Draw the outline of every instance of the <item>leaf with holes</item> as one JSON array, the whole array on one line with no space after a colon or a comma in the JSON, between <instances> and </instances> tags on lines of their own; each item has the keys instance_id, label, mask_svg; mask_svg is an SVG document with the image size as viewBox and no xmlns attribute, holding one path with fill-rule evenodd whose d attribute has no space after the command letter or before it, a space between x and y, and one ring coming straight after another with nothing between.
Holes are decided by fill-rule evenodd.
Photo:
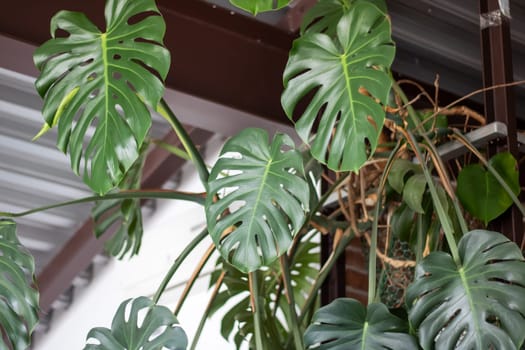
<instances>
[{"instance_id":1,"label":"leaf with holes","mask_svg":"<svg viewBox=\"0 0 525 350\"><path fill-rule=\"evenodd\" d=\"M258 13L276 10L283 8L289 4L290 0L230 0L230 3L239 8L249 12L254 15L257 15Z\"/></svg>"},{"instance_id":2,"label":"leaf with holes","mask_svg":"<svg viewBox=\"0 0 525 350\"><path fill-rule=\"evenodd\" d=\"M214 287L221 273L226 272L223 282L223 288L213 302L210 315L220 313L222 317L221 324L221 333L224 339L230 341L232 337L236 344L237 348L241 348L241 343L249 339L251 343L255 343L254 333L253 315L251 311L250 290L248 280L248 276L227 263L220 257L210 280L210 287ZM289 310L283 284L280 263L276 261L267 268L257 273L258 284L260 288L259 295L265 295L264 309L261 313L263 332L266 336L265 341L269 342L268 348L275 349L283 348L283 344L278 342L287 336L288 332L283 319L274 314L282 314L289 318ZM305 235L298 244L289 265L291 281L293 288L295 302L298 308L302 308L313 283L318 274L320 260L319 235L314 232ZM235 300L235 303L227 302L229 300ZM256 344L251 344L253 348Z\"/></svg>"},{"instance_id":3,"label":"leaf with holes","mask_svg":"<svg viewBox=\"0 0 525 350\"><path fill-rule=\"evenodd\" d=\"M304 16L301 24L300 33L303 34L307 31L310 32L324 33L330 36L336 35L336 26L342 16L349 12L351 8L361 2L367 2L376 5L378 9L385 13L387 10L385 0L324 0L322 1L318 1Z\"/></svg>"},{"instance_id":4,"label":"leaf with holes","mask_svg":"<svg viewBox=\"0 0 525 350\"><path fill-rule=\"evenodd\" d=\"M294 121L296 130L305 143L309 144L314 157L332 169L357 171L366 161L375 150L384 121L385 113L381 105L387 102L391 81L387 72L393 60L395 50L391 37L391 27L388 17L373 4L366 2L359 2L343 15L337 25L337 34L334 38L325 34L308 32L294 42L284 74L284 90L281 101L287 116ZM308 98L308 107L298 116L293 114L297 106L304 98ZM315 137L311 142L310 134L317 129Z\"/></svg>"},{"instance_id":5,"label":"leaf with holes","mask_svg":"<svg viewBox=\"0 0 525 350\"><path fill-rule=\"evenodd\" d=\"M92 215L95 225L94 229L96 237L99 238L115 225L118 225L117 230L111 238L106 242L105 247L108 253L121 259L127 254L131 256L138 254L142 242L143 230L141 204L141 200L137 198L132 199L117 199L97 201L92 210ZM135 190L140 188L142 171L147 147L145 143L140 152L140 156L124 177L123 181L119 185L119 190Z\"/></svg>"},{"instance_id":6,"label":"leaf with holes","mask_svg":"<svg viewBox=\"0 0 525 350\"><path fill-rule=\"evenodd\" d=\"M187 336L170 310L163 306L156 305L149 299L145 297L139 297L139 298L126 300L119 307L116 314L113 319L111 329L100 327L94 328L88 333L87 340L88 342L83 350L156 350L160 349L173 350L185 350L187 346Z\"/></svg>"},{"instance_id":7,"label":"leaf with holes","mask_svg":"<svg viewBox=\"0 0 525 350\"><path fill-rule=\"evenodd\" d=\"M248 128L226 142L221 152L221 156L210 173L209 189L206 201L206 216L210 234L224 259L242 271L248 273L271 263L287 250L291 243L293 237L303 224L310 199L308 183L304 180L303 159L301 153L293 148L294 144L290 137L283 134L276 134L269 146L267 132L261 129ZM224 215L227 210L231 211L228 215Z\"/></svg>"},{"instance_id":8,"label":"leaf with holes","mask_svg":"<svg viewBox=\"0 0 525 350\"><path fill-rule=\"evenodd\" d=\"M331 350L343 350L354 349L367 350L372 349L376 350L401 349L407 350L418 349L415 339L406 333L408 329L406 322L391 314L384 304L373 303L366 307L356 300L347 298L339 298L316 312L310 325L304 335L306 349Z\"/></svg>"},{"instance_id":9,"label":"leaf with holes","mask_svg":"<svg viewBox=\"0 0 525 350\"><path fill-rule=\"evenodd\" d=\"M511 206L513 202L511 198L493 175L485 169L479 164L474 164L466 166L462 169L458 177L457 184L457 191L458 197L465 208L467 210L478 219L483 220L485 224L501 215ZM501 152L492 157L489 162L513 191L515 195L519 195L520 189L519 178L517 168L517 163L513 156L507 152Z\"/></svg>"},{"instance_id":10,"label":"leaf with holes","mask_svg":"<svg viewBox=\"0 0 525 350\"><path fill-rule=\"evenodd\" d=\"M165 24L153 0L107 0L105 10L106 32L102 32L82 13L67 11L58 12L51 21L52 38L35 51L34 58L35 64L41 72L35 86L44 100L43 114L46 124L44 129L58 125L57 145L64 152L69 153L73 170L78 174L82 168L84 181L96 193L103 194L118 185L127 171L139 156L139 150L151 125L151 119L148 107L155 108L164 92L163 80L169 70L170 54L162 45L165 28ZM67 37L58 37L59 29L68 33ZM90 140L84 145L85 138L92 134Z\"/></svg>"},{"instance_id":11,"label":"leaf with holes","mask_svg":"<svg viewBox=\"0 0 525 350\"><path fill-rule=\"evenodd\" d=\"M16 224L10 220L0 220L0 349L26 350L31 342L31 335L38 321L39 297L38 291L33 287L35 267L33 258L19 242L16 233Z\"/></svg>"},{"instance_id":12,"label":"leaf with holes","mask_svg":"<svg viewBox=\"0 0 525 350\"><path fill-rule=\"evenodd\" d=\"M418 330L419 342L424 349L520 349L525 337L525 262L518 246L507 238L496 232L481 230L474 230L464 235L458 244L460 259L457 265L449 254L442 252L432 252L417 265L414 283L408 288L406 297L411 324Z\"/></svg>"}]
</instances>

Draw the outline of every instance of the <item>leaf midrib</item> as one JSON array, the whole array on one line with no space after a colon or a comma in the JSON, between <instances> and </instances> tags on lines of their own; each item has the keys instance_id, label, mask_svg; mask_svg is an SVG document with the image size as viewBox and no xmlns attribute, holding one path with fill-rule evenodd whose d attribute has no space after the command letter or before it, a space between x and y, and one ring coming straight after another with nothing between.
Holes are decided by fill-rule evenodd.
<instances>
[{"instance_id":1,"label":"leaf midrib","mask_svg":"<svg viewBox=\"0 0 525 350\"><path fill-rule=\"evenodd\" d=\"M458 266L458 270L461 280L463 287L465 291L469 306L472 317L474 321L475 333L477 340L478 345L482 344L482 341L479 336L481 333L479 326L478 320L478 316L477 311L473 302L472 292L471 291L467 276L466 276L464 266Z\"/></svg>"},{"instance_id":2,"label":"leaf midrib","mask_svg":"<svg viewBox=\"0 0 525 350\"><path fill-rule=\"evenodd\" d=\"M248 228L248 231L251 235L252 231L252 226L255 220L254 220L260 201L261 195L262 197L263 188L266 187L266 183L271 167L273 160L274 159L270 157L267 162L263 176L261 180L261 184L258 191L254 207L253 208Z\"/></svg>"},{"instance_id":3,"label":"leaf midrib","mask_svg":"<svg viewBox=\"0 0 525 350\"><path fill-rule=\"evenodd\" d=\"M363 326L363 330L361 342L361 350L367 350L366 345L367 336L369 324L368 322L364 322Z\"/></svg>"},{"instance_id":4,"label":"leaf midrib","mask_svg":"<svg viewBox=\"0 0 525 350\"><path fill-rule=\"evenodd\" d=\"M353 130L357 129L356 128L356 119L353 96L351 88L350 79L347 63L347 55L346 53L340 56L341 64L343 69L343 73L345 80L346 90L348 95L352 119Z\"/></svg>"},{"instance_id":5,"label":"leaf midrib","mask_svg":"<svg viewBox=\"0 0 525 350\"><path fill-rule=\"evenodd\" d=\"M108 77L108 71L109 67L107 55L108 54L107 45L107 33L103 33L100 35L101 45L103 66L104 72L103 71L104 81L104 93L105 113L103 125L104 125L103 148L107 145L108 135L107 117L109 113L109 85L110 85Z\"/></svg>"}]
</instances>

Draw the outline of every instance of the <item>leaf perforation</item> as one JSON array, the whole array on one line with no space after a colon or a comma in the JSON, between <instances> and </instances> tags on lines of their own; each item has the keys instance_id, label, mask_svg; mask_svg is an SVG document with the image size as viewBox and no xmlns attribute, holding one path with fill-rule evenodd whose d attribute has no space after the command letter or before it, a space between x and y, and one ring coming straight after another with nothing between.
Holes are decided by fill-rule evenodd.
<instances>
[{"instance_id":1,"label":"leaf perforation","mask_svg":"<svg viewBox=\"0 0 525 350\"><path fill-rule=\"evenodd\" d=\"M116 186L138 157L138 150L143 143L151 123L149 108L156 107L163 93L163 81L169 68L169 53L162 45L165 25L153 0L144 0L129 2L122 0L111 0L106 3L106 32L102 33L85 15L75 12L61 11L52 20L52 37L59 28L70 35L66 38L52 38L34 53L36 65L42 72L36 83L38 91L45 99L43 114L48 128L58 123L59 137L57 143L60 149L71 154L71 166L77 174L82 167L84 180L96 193L103 194ZM132 25L125 23L129 16L139 15L145 18ZM55 108L63 101L67 101L69 105L61 110ZM75 96L68 96L75 87L81 91ZM87 133L90 125L96 129L92 136ZM76 85L80 80L87 82L80 86ZM86 99L97 88L99 92ZM115 108L117 103L121 108Z\"/></svg>"}]
</instances>

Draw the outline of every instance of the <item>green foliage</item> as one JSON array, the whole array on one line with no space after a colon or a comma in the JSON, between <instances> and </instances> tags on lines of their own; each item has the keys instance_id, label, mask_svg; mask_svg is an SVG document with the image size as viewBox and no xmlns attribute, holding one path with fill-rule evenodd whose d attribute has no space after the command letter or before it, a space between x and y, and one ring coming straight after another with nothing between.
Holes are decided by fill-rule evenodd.
<instances>
[{"instance_id":1,"label":"green foliage","mask_svg":"<svg viewBox=\"0 0 525 350\"><path fill-rule=\"evenodd\" d=\"M415 174L421 174L422 171L420 166L408 160L404 159L398 159L393 163L392 167L388 176L388 182L391 187L397 192L401 194L403 191L407 178Z\"/></svg>"},{"instance_id":2,"label":"green foliage","mask_svg":"<svg viewBox=\"0 0 525 350\"><path fill-rule=\"evenodd\" d=\"M304 16L301 26L300 33L303 34L307 31L311 32L324 33L330 36L336 35L336 26L342 16L349 12L352 7L361 2L365 2L376 5L379 10L386 13L386 4L384 0L324 0L316 3Z\"/></svg>"},{"instance_id":3,"label":"green foliage","mask_svg":"<svg viewBox=\"0 0 525 350\"><path fill-rule=\"evenodd\" d=\"M284 109L288 117L295 121L295 128L301 138L310 145L312 155L333 170L348 170L357 171L366 161L375 150L384 121L385 115L381 103L386 103L392 82L387 72L393 60L395 50L391 37L390 23L388 17L374 5L366 2L358 2L338 21L335 38L325 34L308 31L295 41L283 77L285 88L281 100ZM308 95L309 100L307 109L298 117L294 116L295 107ZM318 120L316 137L310 143L310 135L313 130Z\"/></svg>"},{"instance_id":4,"label":"green foliage","mask_svg":"<svg viewBox=\"0 0 525 350\"><path fill-rule=\"evenodd\" d=\"M436 248L440 233L440 225L435 219L434 205L428 189L428 185L422 171L421 165L404 159L398 159L393 164L390 172L388 176L388 183L397 193L401 194L402 200L400 205L395 210L392 216L391 225L393 235L405 242L409 242L412 249L416 252L422 249L429 235L431 239L429 240L431 251ZM446 212L451 210L449 201L446 192L440 184L436 182L434 183L441 204ZM423 233L422 238L425 240L418 245L418 241L417 233L418 231ZM418 215L421 216L421 220L417 221Z\"/></svg>"},{"instance_id":5,"label":"green foliage","mask_svg":"<svg viewBox=\"0 0 525 350\"><path fill-rule=\"evenodd\" d=\"M209 314L224 312L220 334L240 347L275 349L302 348L301 333L314 308L317 292L344 245L356 228L373 218L370 273L371 297L367 307L352 299L339 299L317 311L303 337L307 349L418 349L415 333L423 349L519 349L525 341L525 261L519 248L499 233L480 230L468 232L456 246L454 233L467 231L460 208L431 177L432 165L396 160L387 179L391 188L383 204L398 206L390 217L390 210L379 211L382 195L370 192L383 187L384 159L377 159L375 171L364 171L354 178L360 183L340 182L334 192L317 195L323 164L336 171L359 171L376 150L385 120L385 104L396 100L390 93L392 81L389 72L395 52L385 0L321 0L307 13L301 28L300 37L294 42L283 77L285 87L280 102L307 147L299 152L289 136L277 133L271 141L262 129L246 129L226 142L210 175L199 153L162 97L170 57L162 42L166 26L153 0L106 0L106 32L102 32L80 12L60 11L51 21L52 38L36 51L34 61L41 74L35 85L44 102L44 127L39 135L58 125L58 147L70 156L73 170L99 195L116 188L131 190L139 188L145 138L152 123L148 107L161 113L179 135L188 159L194 162L207 193L205 204L207 228L222 257L210 279L213 285L223 276L222 286L209 308ZM34 262L17 241L14 222L0 219L0 350L26 349L37 320L38 294L33 288ZM110 328L94 328L88 333L86 350L130 350L187 349L187 338L171 311L143 297L122 302ZM402 319L392 315L384 304L373 302L377 229L385 221L393 235L385 237L400 243L400 253L391 248L384 253L394 261L416 258L416 281L405 291L409 314ZM120 227L108 246L111 254L121 257L138 253L141 244L142 224L139 198L121 197L100 201L93 210L97 238L118 223ZM487 223L511 206L512 200L492 175L477 165L465 167L458 178L458 194L465 208ZM420 138L432 149L449 130L445 115L426 120L433 113L421 113L408 107L409 119L396 108L388 109L396 128L406 128L407 133L392 129L384 132L411 156L416 152L421 162L427 162L418 145ZM509 154L499 154L489 161L516 194L520 191L515 161ZM291 0L229 0L233 5L255 14L285 7ZM319 247L316 232L333 232L337 226L335 252L319 272ZM200 234L177 259L154 298L158 300L177 268L206 233ZM332 214L323 213L325 202L337 191L341 198ZM433 251L447 244L454 257L444 252L433 252L423 259L423 249ZM283 284L290 279L294 298L287 298ZM402 90L394 85L403 105L410 105ZM180 193L169 198L196 198L200 195ZM371 215L370 204L376 199L378 211ZM284 261L285 271L276 259L286 253ZM351 224L335 216L344 216ZM347 178L339 173L336 180ZM404 282L412 276L403 274Z\"/></svg>"},{"instance_id":6,"label":"green foliage","mask_svg":"<svg viewBox=\"0 0 525 350\"><path fill-rule=\"evenodd\" d=\"M269 146L267 132L261 129L246 129L226 142L221 152L221 157L210 172L209 189L206 201L206 215L210 234L225 260L244 272L249 272L271 263L288 249L293 237L303 224L310 200L308 183L304 180L303 159L301 154L293 148L293 142L289 136L277 133ZM223 215L226 210L232 211L229 215ZM227 236L223 236L227 230L232 230Z\"/></svg>"},{"instance_id":7,"label":"green foliage","mask_svg":"<svg viewBox=\"0 0 525 350\"><path fill-rule=\"evenodd\" d=\"M417 113L421 124L415 125L412 119L408 118L407 123L407 127L412 130L412 129L419 128L419 132L427 132L432 131L436 129L442 129L448 127L448 121L447 116L440 114L436 115L434 118L430 118L433 114L433 112L428 112L424 113Z\"/></svg>"},{"instance_id":8,"label":"green foliage","mask_svg":"<svg viewBox=\"0 0 525 350\"><path fill-rule=\"evenodd\" d=\"M129 198L127 199L119 199L98 201L92 209L92 215L95 225L95 235L98 238L104 234L112 227L117 224L117 232L106 243L106 252L121 259L127 254L131 256L138 254L141 244L143 232L141 205L141 200L138 198ZM136 190L140 188L142 171L146 151L147 147L144 145L137 160L126 174L122 182L119 186L119 190Z\"/></svg>"},{"instance_id":9,"label":"green foliage","mask_svg":"<svg viewBox=\"0 0 525 350\"><path fill-rule=\"evenodd\" d=\"M139 150L151 125L150 114L147 107L155 108L164 92L163 80L169 70L170 54L162 45L165 27L162 17L151 14L137 23L130 23L130 19L141 13L159 12L153 0L108 0L105 8L106 32L102 33L83 13L62 11L54 16L51 22L51 33L53 37L36 50L33 61L41 72L35 86L44 100L43 115L46 123L43 130L58 125L57 145L64 152L69 152L72 169L78 174L82 166L84 182L96 193L104 194L121 182L122 178L139 156ZM85 147L83 143L89 128L94 128L94 133ZM58 29L68 32L68 37L57 36Z\"/></svg>"},{"instance_id":10,"label":"green foliage","mask_svg":"<svg viewBox=\"0 0 525 350\"><path fill-rule=\"evenodd\" d=\"M410 177L406 182L403 192L403 200L411 209L420 214L424 214L423 203L423 198L427 185L426 180L423 174L417 174Z\"/></svg>"},{"instance_id":11,"label":"green foliage","mask_svg":"<svg viewBox=\"0 0 525 350\"><path fill-rule=\"evenodd\" d=\"M361 350L400 349L407 350L418 349L416 341L413 337L407 334L408 326L406 322L391 314L384 304L372 303L365 307L357 300L345 298L340 298L318 310L315 314L311 325L306 331L304 336L307 349L329 350Z\"/></svg>"},{"instance_id":12,"label":"green foliage","mask_svg":"<svg viewBox=\"0 0 525 350\"><path fill-rule=\"evenodd\" d=\"M149 299L145 297L139 297L139 298L126 300L119 307L112 322L111 329L100 327L92 329L88 334L87 339L88 343L83 350L157 350L161 349L172 350L185 350L187 346L187 338L185 333L180 327L176 318L168 308L156 305ZM142 312L147 311L142 321L139 314L142 310Z\"/></svg>"},{"instance_id":13,"label":"green foliage","mask_svg":"<svg viewBox=\"0 0 525 350\"><path fill-rule=\"evenodd\" d=\"M239 8L249 12L254 15L257 15L258 13L276 10L287 6L290 0L230 0L230 3Z\"/></svg>"},{"instance_id":14,"label":"green foliage","mask_svg":"<svg viewBox=\"0 0 525 350\"><path fill-rule=\"evenodd\" d=\"M221 322L221 335L228 341L233 340L238 350L249 339L252 346L253 340L254 327L250 299L250 292L247 274L241 272L220 258L210 281L210 287L214 286L220 275L223 271L227 271L223 281L224 287L219 293L213 303L210 315L221 311L224 315ZM262 318L263 333L266 337L266 343L270 349L280 349L284 347L283 341L289 332L282 316L289 317L289 313L285 295L280 266L279 262L274 262L272 265L256 274L260 282L256 284L261 288L259 295L264 296ZM300 308L304 305L308 291L311 287L311 283L317 275L320 261L319 246L314 240L318 238L318 235L310 233L297 247L290 264L290 271L296 305Z\"/></svg>"},{"instance_id":15,"label":"green foliage","mask_svg":"<svg viewBox=\"0 0 525 350\"><path fill-rule=\"evenodd\" d=\"M474 230L464 235L459 243L460 265L456 265L450 255L444 252L434 252L427 256L416 268L416 274L414 282L407 291L407 302L411 324L417 329L420 343L424 349L450 350L455 349L519 349L524 340L525 318L525 263L521 251L515 244L499 233L481 230Z\"/></svg>"},{"instance_id":16,"label":"green foliage","mask_svg":"<svg viewBox=\"0 0 525 350\"><path fill-rule=\"evenodd\" d=\"M485 225L502 214L512 205L513 201L509 195L493 175L489 172L480 164L471 164L463 168L459 174L457 181L457 194L463 206L473 215L480 220L484 221ZM511 188L515 195L519 195L520 189L519 178L517 168L517 163L513 156L507 152L503 152L497 154L490 159L489 162Z\"/></svg>"},{"instance_id":17,"label":"green foliage","mask_svg":"<svg viewBox=\"0 0 525 350\"><path fill-rule=\"evenodd\" d=\"M38 291L33 288L35 267L33 258L19 242L16 233L16 224L10 220L0 220L0 350L25 350L31 342L31 335L38 321L39 297Z\"/></svg>"}]
</instances>

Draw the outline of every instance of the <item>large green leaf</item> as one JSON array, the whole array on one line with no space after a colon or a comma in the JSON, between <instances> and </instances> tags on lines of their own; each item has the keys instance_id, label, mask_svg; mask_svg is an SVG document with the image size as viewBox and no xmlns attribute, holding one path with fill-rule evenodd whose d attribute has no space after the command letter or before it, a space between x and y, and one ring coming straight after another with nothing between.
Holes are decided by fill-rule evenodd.
<instances>
[{"instance_id":1,"label":"large green leaf","mask_svg":"<svg viewBox=\"0 0 525 350\"><path fill-rule=\"evenodd\" d=\"M509 208L513 202L511 198L493 175L485 169L479 164L472 164L463 168L459 174L457 181L457 191L458 197L465 208L467 210L478 219L483 220L486 224L499 216ZM497 154L490 159L489 162L517 196L520 191L519 177L517 169L517 163L513 156L508 152L503 152Z\"/></svg>"},{"instance_id":2,"label":"large green leaf","mask_svg":"<svg viewBox=\"0 0 525 350\"><path fill-rule=\"evenodd\" d=\"M20 243L16 235L16 224L10 220L0 220L0 350L25 350L31 342L31 335L38 321L39 297L38 291L33 287L35 266L33 258Z\"/></svg>"},{"instance_id":3,"label":"large green leaf","mask_svg":"<svg viewBox=\"0 0 525 350\"><path fill-rule=\"evenodd\" d=\"M451 256L444 252L433 252L417 265L414 283L408 288L406 297L411 324L417 329L420 343L424 349L448 350L453 349L467 350L474 349L519 349L523 343L525 336L525 261L519 248L507 238L499 233L482 230L474 230L464 235L459 243L460 265L456 265Z\"/></svg>"},{"instance_id":4,"label":"large green leaf","mask_svg":"<svg viewBox=\"0 0 525 350\"><path fill-rule=\"evenodd\" d=\"M302 21L300 31L302 35L307 31L321 33L325 33L331 36L335 34L337 24L342 16L349 12L351 8L360 2L366 2L374 4L383 12L387 11L385 0L320 0L306 13Z\"/></svg>"},{"instance_id":5,"label":"large green leaf","mask_svg":"<svg viewBox=\"0 0 525 350\"><path fill-rule=\"evenodd\" d=\"M310 199L308 183L304 179L303 161L301 153L293 148L293 142L289 136L277 133L269 146L267 132L261 129L248 128L227 141L221 152L221 157L210 172L209 189L206 201L206 215L210 234L225 260L244 272L250 272L271 263L288 249L293 237L303 224ZM228 230L233 230L225 238L223 234ZM232 213L223 215L227 209Z\"/></svg>"},{"instance_id":6,"label":"large green leaf","mask_svg":"<svg viewBox=\"0 0 525 350\"><path fill-rule=\"evenodd\" d=\"M219 276L226 270L222 288L212 305L212 313L222 313L221 330L222 337L229 342L232 338L238 349L248 340L254 344L254 332L253 315L251 310L250 289L248 281L248 276L227 263L220 257L211 278L209 287L214 286ZM259 295L265 296L264 308L261 314L263 331L268 348L277 349L284 347L281 341L289 334L284 318L275 315L284 315L289 318L289 307L285 296L280 265L278 262L274 262L268 269L258 272L255 277L260 279L257 284L260 288ZM317 276L319 269L320 259L318 239L318 235L313 232L302 239L297 247L289 265L291 282L293 286L294 298L297 308L302 308L305 302L306 296L311 288L311 283ZM235 300L234 304L230 300Z\"/></svg>"},{"instance_id":7,"label":"large green leaf","mask_svg":"<svg viewBox=\"0 0 525 350\"><path fill-rule=\"evenodd\" d=\"M393 60L395 50L391 37L391 28L389 18L373 4L366 2L358 2L338 21L335 38L326 34L307 32L294 42L283 77L285 88L281 100L284 109L288 117L295 121L295 128L304 142L309 143L312 155L332 169L357 171L366 161L375 150L384 121L385 113L381 105L387 102L391 81L387 72ZM308 98L308 105L301 115L293 114L297 106L303 98ZM316 127L316 137L310 142L310 135Z\"/></svg>"},{"instance_id":8,"label":"large green leaf","mask_svg":"<svg viewBox=\"0 0 525 350\"><path fill-rule=\"evenodd\" d=\"M118 225L117 230L111 238L106 243L106 249L109 254L122 258L128 253L132 256L138 254L142 242L143 230L141 204L141 199L136 198L132 199L115 199L98 201L92 209L92 215L95 225L94 229L97 239L104 234L115 225ZM119 190L132 190L140 188L142 171L147 147L144 145L140 152L140 156L124 177L123 181L119 185Z\"/></svg>"},{"instance_id":9,"label":"large green leaf","mask_svg":"<svg viewBox=\"0 0 525 350\"><path fill-rule=\"evenodd\" d=\"M340 298L318 310L313 317L312 323L306 331L304 337L307 349L329 350L388 350L396 350L400 349L407 350L418 349L415 339L406 333L408 329L406 322L391 314L384 304L372 303L366 308L357 300L345 298Z\"/></svg>"},{"instance_id":10,"label":"large green leaf","mask_svg":"<svg viewBox=\"0 0 525 350\"><path fill-rule=\"evenodd\" d=\"M166 25L160 15L150 15L136 23L132 22L143 13L159 12L153 0L107 0L105 11L107 30L103 33L82 13L67 11L58 12L51 21L51 33L53 37L36 50L33 61L41 72L35 86L44 100L43 114L46 124L43 129L58 125L57 145L64 152L69 152L73 169L77 174L82 167L84 180L96 193L103 194L116 186L138 157L138 153L151 124L150 114L147 107L155 108L164 92L163 80L169 70L170 54L162 45ZM87 145L82 144L91 127L94 131ZM59 29L68 33L68 37L60 37L56 34Z\"/></svg>"},{"instance_id":11,"label":"large green leaf","mask_svg":"<svg viewBox=\"0 0 525 350\"><path fill-rule=\"evenodd\" d=\"M174 315L167 307L155 305L150 299L144 297L126 300L120 305L116 314L113 320L111 329L101 327L93 328L88 334L87 339L88 343L83 350L157 350L161 349L178 350L185 350L187 346L187 337ZM142 320L141 312L145 312Z\"/></svg>"},{"instance_id":12,"label":"large green leaf","mask_svg":"<svg viewBox=\"0 0 525 350\"><path fill-rule=\"evenodd\" d=\"M287 6L290 0L230 0L230 3L237 7L256 15L259 13L264 12L276 10Z\"/></svg>"}]
</instances>

